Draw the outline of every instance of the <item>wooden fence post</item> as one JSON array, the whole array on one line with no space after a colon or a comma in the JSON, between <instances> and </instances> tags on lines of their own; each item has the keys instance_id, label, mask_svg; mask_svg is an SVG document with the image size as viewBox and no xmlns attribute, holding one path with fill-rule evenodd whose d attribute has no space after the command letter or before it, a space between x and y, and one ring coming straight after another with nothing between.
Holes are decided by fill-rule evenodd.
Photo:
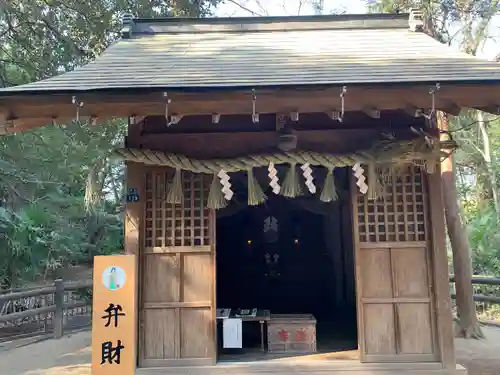
<instances>
[{"instance_id":1,"label":"wooden fence post","mask_svg":"<svg viewBox=\"0 0 500 375\"><path fill-rule=\"evenodd\" d=\"M54 302L56 307L54 317L54 338L60 338L63 336L64 320L64 284L62 279L57 279L54 283L56 290L54 296Z\"/></svg>"}]
</instances>

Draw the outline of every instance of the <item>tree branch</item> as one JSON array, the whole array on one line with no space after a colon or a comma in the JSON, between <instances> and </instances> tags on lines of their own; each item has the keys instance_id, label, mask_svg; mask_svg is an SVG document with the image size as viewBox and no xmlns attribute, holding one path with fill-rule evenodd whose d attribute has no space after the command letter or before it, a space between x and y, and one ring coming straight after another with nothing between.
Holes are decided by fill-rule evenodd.
<instances>
[{"instance_id":1,"label":"tree branch","mask_svg":"<svg viewBox=\"0 0 500 375\"><path fill-rule=\"evenodd\" d=\"M240 8L241 9L255 16L265 16L262 14L260 14L254 11L239 3L238 1L234 0L227 0L228 2L233 4Z\"/></svg>"}]
</instances>

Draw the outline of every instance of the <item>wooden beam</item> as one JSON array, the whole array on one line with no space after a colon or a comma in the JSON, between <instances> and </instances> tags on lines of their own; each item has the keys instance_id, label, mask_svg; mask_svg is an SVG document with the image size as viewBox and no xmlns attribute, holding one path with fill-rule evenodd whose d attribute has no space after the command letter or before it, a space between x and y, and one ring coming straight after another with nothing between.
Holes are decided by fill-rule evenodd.
<instances>
[{"instance_id":1,"label":"wooden beam","mask_svg":"<svg viewBox=\"0 0 500 375\"><path fill-rule=\"evenodd\" d=\"M129 148L142 148L181 154L198 158L212 158L233 157L248 154L256 154L278 150L278 134L274 131L248 131L246 132L202 133L173 133L133 135L130 132L126 143ZM347 129L311 130L296 130L295 133L298 139L298 149L339 154L353 152L358 148L368 148L373 144L373 140L381 134L379 129L374 128L370 129L364 129L361 137L359 130ZM398 139L411 139L415 135L407 129L395 132Z\"/></svg>"},{"instance_id":2,"label":"wooden beam","mask_svg":"<svg viewBox=\"0 0 500 375\"><path fill-rule=\"evenodd\" d=\"M341 117L341 113L339 112L340 111L334 110L326 113L328 114L328 115L332 120L339 121L340 117Z\"/></svg>"},{"instance_id":3,"label":"wooden beam","mask_svg":"<svg viewBox=\"0 0 500 375\"><path fill-rule=\"evenodd\" d=\"M458 116L460 113L462 109L461 107L452 101L443 101L440 109L447 113L452 115L454 116Z\"/></svg>"},{"instance_id":4,"label":"wooden beam","mask_svg":"<svg viewBox=\"0 0 500 375\"><path fill-rule=\"evenodd\" d=\"M133 116L128 116L132 118L132 124L137 124L143 121L147 116L139 116L131 115Z\"/></svg>"},{"instance_id":5,"label":"wooden beam","mask_svg":"<svg viewBox=\"0 0 500 375\"><path fill-rule=\"evenodd\" d=\"M295 111L294 112L290 112L290 117L291 121L295 122L299 121L299 112Z\"/></svg>"},{"instance_id":6,"label":"wooden beam","mask_svg":"<svg viewBox=\"0 0 500 375\"><path fill-rule=\"evenodd\" d=\"M427 86L418 86L412 85L404 87L349 87L349 94L346 98L345 105L349 107L349 102L362 100L365 106L370 104L382 110L397 108L394 103L388 109L378 103L389 103L395 101L400 104L409 103L413 104L416 99L422 103L417 108L429 108L431 103ZM436 103L437 107L448 105L450 101L461 107L482 107L496 103L500 87L496 85L442 85L436 97ZM78 98L85 103L82 109L84 113L87 107L101 103L117 104L152 103L162 104L164 114L164 98L162 93L128 94L124 93L118 94L107 94L85 93L79 94ZM284 102L297 98L301 100L322 97L327 99L331 105L337 103L338 97L338 87L328 89L321 88L306 90L296 89L260 90L257 101L258 106L264 104L267 99L279 99ZM169 96L172 100L171 105L175 106L182 102L202 102L245 101L247 112L251 110L251 91L247 90L206 93L193 93L169 92ZM42 106L52 104L60 105L69 104L74 110L74 106L71 102L71 95L49 95L43 96L28 96L0 97L0 104L8 108L13 101L33 105ZM292 105L287 105L288 109L282 112L299 111ZM259 108L259 114L263 112Z\"/></svg>"},{"instance_id":7,"label":"wooden beam","mask_svg":"<svg viewBox=\"0 0 500 375\"><path fill-rule=\"evenodd\" d=\"M95 116L101 118L158 115L164 115L165 105L162 93L133 94L80 94L78 99L85 103L81 110L82 115ZM404 87L349 87L349 94L345 99L345 111L363 111L368 105L380 111L401 109L409 104L416 108L428 108L430 104L428 86L413 86ZM331 112L332 106L338 99L338 87L330 89L304 90L283 89L279 90L260 90L257 100L259 114L296 112L307 113ZM251 114L251 91L242 91L211 93L183 93L169 92L169 96L172 100L169 110L173 113L181 113L186 116L218 113L222 115L235 114ZM0 107L11 115L18 119L38 120L38 126L44 125L45 118L75 118L75 108L70 95L48 95L44 96L5 97L0 98ZM455 115L462 107L484 108L496 103L500 95L500 85L442 85L436 98L436 108Z\"/></svg>"},{"instance_id":8,"label":"wooden beam","mask_svg":"<svg viewBox=\"0 0 500 375\"><path fill-rule=\"evenodd\" d=\"M381 114L379 110L373 107L365 107L364 109L363 107L363 112L370 117L375 119L379 119Z\"/></svg>"},{"instance_id":9,"label":"wooden beam","mask_svg":"<svg viewBox=\"0 0 500 375\"><path fill-rule=\"evenodd\" d=\"M497 116L500 115L500 106L498 105L489 105L484 107L474 108L474 109L489 113Z\"/></svg>"},{"instance_id":10,"label":"wooden beam","mask_svg":"<svg viewBox=\"0 0 500 375\"><path fill-rule=\"evenodd\" d=\"M9 115L8 111L4 110L3 111L1 107L0 109L0 125L2 125L6 122L9 117Z\"/></svg>"},{"instance_id":11,"label":"wooden beam","mask_svg":"<svg viewBox=\"0 0 500 375\"><path fill-rule=\"evenodd\" d=\"M213 113L212 116L212 123L214 124L218 124L220 120L221 115L217 113Z\"/></svg>"},{"instance_id":12,"label":"wooden beam","mask_svg":"<svg viewBox=\"0 0 500 375\"><path fill-rule=\"evenodd\" d=\"M51 124L55 121L51 118L45 118L43 119L14 119L5 121L1 127L0 134L8 134L20 132Z\"/></svg>"},{"instance_id":13,"label":"wooden beam","mask_svg":"<svg viewBox=\"0 0 500 375\"><path fill-rule=\"evenodd\" d=\"M422 117L423 110L419 108L417 108L409 104L407 104L402 110L410 116L416 118Z\"/></svg>"}]
</instances>

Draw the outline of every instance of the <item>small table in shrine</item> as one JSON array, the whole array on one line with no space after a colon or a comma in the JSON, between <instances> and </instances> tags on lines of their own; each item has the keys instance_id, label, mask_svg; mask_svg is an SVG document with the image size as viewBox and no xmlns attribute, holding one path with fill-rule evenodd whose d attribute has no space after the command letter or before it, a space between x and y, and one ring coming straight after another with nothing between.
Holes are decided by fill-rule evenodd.
<instances>
[{"instance_id":1,"label":"small table in shrine","mask_svg":"<svg viewBox=\"0 0 500 375\"><path fill-rule=\"evenodd\" d=\"M260 322L261 342L261 350L265 353L265 342L264 325L271 319L271 315L269 310L262 310L258 309L255 314L249 314L239 315L231 311L230 315L226 316L217 314L217 320L221 320L229 317L234 318L240 319L244 322ZM223 309L226 310L228 309Z\"/></svg>"}]
</instances>

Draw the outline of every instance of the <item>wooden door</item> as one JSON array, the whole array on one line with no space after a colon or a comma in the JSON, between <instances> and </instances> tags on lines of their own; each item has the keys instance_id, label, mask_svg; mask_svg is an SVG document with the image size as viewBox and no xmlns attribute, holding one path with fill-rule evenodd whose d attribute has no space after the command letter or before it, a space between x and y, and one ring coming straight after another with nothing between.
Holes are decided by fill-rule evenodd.
<instances>
[{"instance_id":1,"label":"wooden door","mask_svg":"<svg viewBox=\"0 0 500 375\"><path fill-rule=\"evenodd\" d=\"M383 185L383 195L376 201L369 200L354 189L353 194L358 314L359 335L361 358L363 362L422 362L439 360L435 332L435 312L433 299L431 254L428 238L426 176L416 167L412 166L404 170L402 174L393 177Z\"/></svg>"},{"instance_id":2,"label":"wooden door","mask_svg":"<svg viewBox=\"0 0 500 375\"><path fill-rule=\"evenodd\" d=\"M208 175L183 173L184 198L182 204L174 205L165 203L167 187L172 173L171 169L148 170L146 177L146 194L144 248L142 255L141 274L140 348L139 365L143 367L151 367L197 365L211 365L216 361L215 308L215 245L214 216L212 211L206 208L210 179Z\"/></svg>"}]
</instances>

